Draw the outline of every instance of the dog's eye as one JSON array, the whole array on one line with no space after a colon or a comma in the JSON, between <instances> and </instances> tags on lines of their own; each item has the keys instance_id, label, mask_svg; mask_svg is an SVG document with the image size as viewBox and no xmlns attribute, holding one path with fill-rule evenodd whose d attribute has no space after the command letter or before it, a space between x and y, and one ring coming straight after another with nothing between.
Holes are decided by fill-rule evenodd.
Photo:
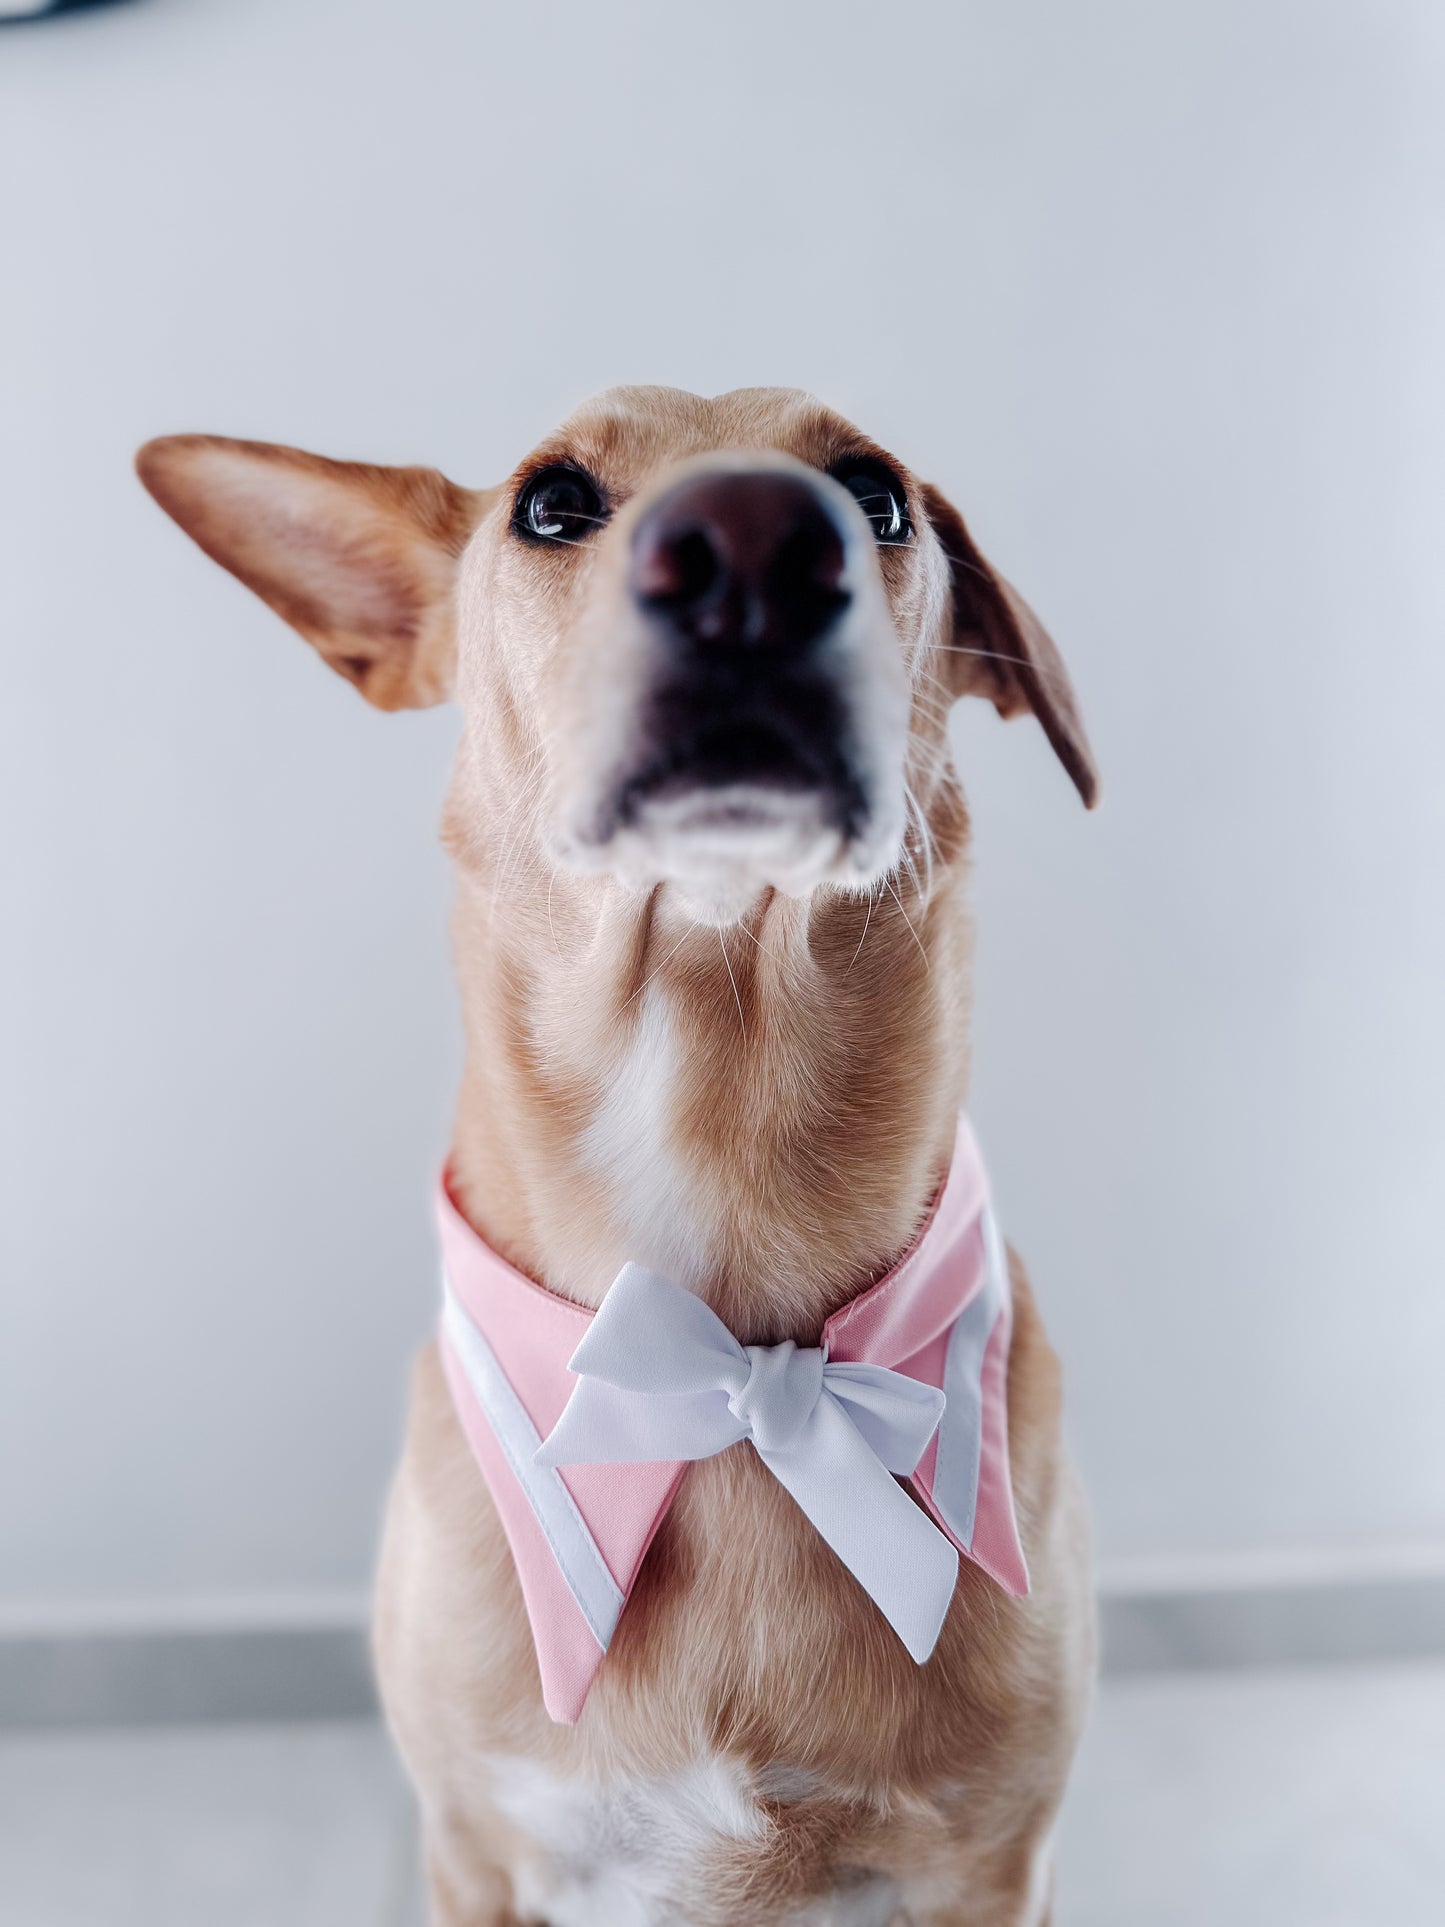
<instances>
[{"instance_id":1,"label":"dog's eye","mask_svg":"<svg viewBox=\"0 0 1445 1927\"><path fill-rule=\"evenodd\" d=\"M913 534L905 492L897 477L881 463L851 459L834 467L831 473L854 497L872 526L877 540L884 544L905 544Z\"/></svg>"},{"instance_id":2,"label":"dog's eye","mask_svg":"<svg viewBox=\"0 0 1445 1927\"><path fill-rule=\"evenodd\" d=\"M556 543L573 543L584 539L607 519L601 492L584 470L558 466L540 471L526 483L519 494L512 519L513 530L528 540Z\"/></svg>"}]
</instances>

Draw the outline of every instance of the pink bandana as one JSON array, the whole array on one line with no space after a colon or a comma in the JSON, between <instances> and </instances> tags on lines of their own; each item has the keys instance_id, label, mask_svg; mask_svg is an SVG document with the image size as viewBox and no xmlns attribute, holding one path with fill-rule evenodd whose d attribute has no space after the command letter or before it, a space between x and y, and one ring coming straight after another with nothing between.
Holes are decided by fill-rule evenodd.
<instances>
[{"instance_id":1,"label":"pink bandana","mask_svg":"<svg viewBox=\"0 0 1445 1927\"><path fill-rule=\"evenodd\" d=\"M950 1174L924 1231L899 1266L828 1319L821 1348L741 1347L701 1301L660 1276L628 1264L596 1314L535 1284L497 1255L461 1218L443 1183L437 1200L446 1285L440 1353L460 1421L498 1509L522 1585L536 1647L545 1706L555 1722L576 1722L648 1547L691 1461L748 1439L892 1623L917 1661L927 1659L952 1595L960 1551L1014 1596L1029 1591L1010 1484L1005 1393L1012 1313L1007 1268L973 1131L961 1120ZM927 1514L909 1501L894 1475L905 1475Z\"/></svg>"}]
</instances>

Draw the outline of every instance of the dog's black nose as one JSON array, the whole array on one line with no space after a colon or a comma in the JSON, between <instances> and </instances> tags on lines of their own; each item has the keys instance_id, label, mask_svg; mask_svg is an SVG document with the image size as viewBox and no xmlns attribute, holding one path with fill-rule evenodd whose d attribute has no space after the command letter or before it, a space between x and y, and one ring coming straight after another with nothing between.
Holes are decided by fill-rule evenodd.
<instances>
[{"instance_id":1,"label":"dog's black nose","mask_svg":"<svg viewBox=\"0 0 1445 1927\"><path fill-rule=\"evenodd\" d=\"M822 492L805 477L762 469L704 474L680 483L646 511L634 530L630 583L636 602L684 644L709 652L762 651L792 654L817 641L851 599L845 584L846 530L834 516Z\"/></svg>"}]
</instances>

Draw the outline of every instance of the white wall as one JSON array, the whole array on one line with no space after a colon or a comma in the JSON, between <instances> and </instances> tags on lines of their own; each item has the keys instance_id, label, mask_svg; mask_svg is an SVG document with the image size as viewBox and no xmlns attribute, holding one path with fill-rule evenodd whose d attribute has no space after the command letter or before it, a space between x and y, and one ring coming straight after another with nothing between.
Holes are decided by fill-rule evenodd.
<instances>
[{"instance_id":1,"label":"white wall","mask_svg":"<svg viewBox=\"0 0 1445 1927\"><path fill-rule=\"evenodd\" d=\"M456 1052L435 819L453 726L446 716L376 717L174 531L130 480L131 449L157 431L202 427L495 478L576 399L614 380L810 385L957 494L983 543L1046 614L1076 672L1106 776L1106 808L1086 819L1034 730L970 716L962 740L977 817L981 938L977 1115L1069 1373L1073 1430L1110 1558L1304 1546L1345 1549L1445 1534L1445 1010L1442 573L1445 47L1439 8L1422 4L804 4L483 6L467 0L150 0L0 36L0 623L0 1192L0 1597L13 1614L114 1599L323 1591L364 1581L410 1353L433 1305L426 1181L445 1139Z\"/></svg>"}]
</instances>

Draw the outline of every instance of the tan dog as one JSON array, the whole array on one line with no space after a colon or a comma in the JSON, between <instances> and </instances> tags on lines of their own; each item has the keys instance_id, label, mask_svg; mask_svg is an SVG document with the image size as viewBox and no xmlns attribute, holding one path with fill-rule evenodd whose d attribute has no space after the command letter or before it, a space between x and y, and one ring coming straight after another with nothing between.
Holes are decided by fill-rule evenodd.
<instances>
[{"instance_id":1,"label":"tan dog","mask_svg":"<svg viewBox=\"0 0 1445 1927\"><path fill-rule=\"evenodd\" d=\"M836 414L793 391L743 390L713 400L647 387L609 392L583 408L497 488L467 492L432 471L339 464L283 448L186 435L148 444L139 473L162 507L382 709L458 700L465 720L442 829L459 874L455 936L468 1046L449 1171L460 1208L500 1253L555 1291L592 1306L628 1258L691 1286L744 1342L817 1344L821 1323L909 1247L946 1166L968 1081L971 938L965 896L968 819L945 736L949 707L967 693L1037 716L1085 801L1094 801L1094 767L1066 674L1043 628L979 555L951 506ZM755 1453L736 1447L692 1467L647 1559L579 1725L548 1721L514 1566L440 1373L434 1347L421 1357L380 1570L376 1646L384 1701L419 1794L437 1927L773 1922L1038 1927L1050 1917L1050 1833L1085 1708L1094 1655L1084 1505L1059 1440L1059 1372L1016 1262L1008 1421L1014 1494L1033 1592L1011 1600L965 1560L937 1651L919 1668Z\"/></svg>"}]
</instances>

